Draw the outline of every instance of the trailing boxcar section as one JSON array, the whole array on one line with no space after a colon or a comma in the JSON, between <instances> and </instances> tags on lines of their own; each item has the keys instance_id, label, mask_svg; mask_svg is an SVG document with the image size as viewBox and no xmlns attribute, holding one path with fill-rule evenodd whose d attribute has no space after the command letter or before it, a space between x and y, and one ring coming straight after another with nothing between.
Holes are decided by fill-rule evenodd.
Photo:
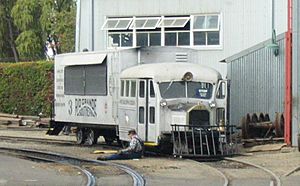
<instances>
[{"instance_id":1,"label":"trailing boxcar section","mask_svg":"<svg viewBox=\"0 0 300 186\"><path fill-rule=\"evenodd\" d=\"M129 140L127 134L128 130L135 129L146 145L158 147L165 152L172 152L181 156L187 153L175 153L178 146L184 146L197 141L192 154L202 151L205 145L206 153L197 153L201 156L220 155L228 154L228 143L232 144L231 135L235 130L228 126L227 119L227 81L222 79L221 74L214 69L197 64L184 62L154 62L150 64L141 64L139 58L140 52L133 52L140 49L131 49L127 50L119 50L103 53L84 53L60 55L56 57L55 68L55 91L54 114L49 134L57 135L64 126L77 126L76 138L78 144L84 144L91 145L97 143L98 136L103 136L108 144L114 141L122 142ZM178 128L185 131L185 135L196 134L193 138L188 137L190 141L181 140L181 136L177 136ZM199 141L198 130L204 138ZM175 139L179 137L179 141Z\"/></svg>"}]
</instances>

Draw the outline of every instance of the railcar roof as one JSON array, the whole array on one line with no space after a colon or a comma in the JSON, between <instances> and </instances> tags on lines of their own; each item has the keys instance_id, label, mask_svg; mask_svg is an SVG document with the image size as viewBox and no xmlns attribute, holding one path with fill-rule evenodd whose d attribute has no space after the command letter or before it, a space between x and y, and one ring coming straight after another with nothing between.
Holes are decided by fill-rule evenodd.
<instances>
[{"instance_id":1,"label":"railcar roof","mask_svg":"<svg viewBox=\"0 0 300 186\"><path fill-rule=\"evenodd\" d=\"M140 65L129 68L124 70L121 74L121 78L126 79L151 78L159 82L172 81L172 80L177 81L181 80L185 73L190 72L193 74L193 81L211 82L215 82L221 79L221 74L217 71L212 68L197 64L189 63L182 63L179 62L175 63L164 63L144 64Z\"/></svg>"}]
</instances>

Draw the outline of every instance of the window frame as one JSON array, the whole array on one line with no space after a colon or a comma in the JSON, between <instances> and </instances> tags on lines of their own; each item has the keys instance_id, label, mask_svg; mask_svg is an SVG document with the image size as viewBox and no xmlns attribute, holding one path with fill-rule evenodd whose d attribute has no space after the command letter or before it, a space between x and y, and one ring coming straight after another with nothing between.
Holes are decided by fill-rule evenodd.
<instances>
[{"instance_id":1,"label":"window frame","mask_svg":"<svg viewBox=\"0 0 300 186\"><path fill-rule=\"evenodd\" d=\"M204 50L205 49L209 50L216 49L222 49L223 43L223 28L221 25L222 14L220 13L211 13L209 14L199 14L191 15L191 22L190 27L191 35L191 39L190 43L193 48ZM194 21L196 16L205 16L205 20L207 16L218 16L218 29L194 29ZM218 32L219 34L219 44L217 45L208 45L208 32ZM205 45L196 45L194 41L195 41L194 33L196 32L204 32L205 34Z\"/></svg>"},{"instance_id":2,"label":"window frame","mask_svg":"<svg viewBox=\"0 0 300 186\"><path fill-rule=\"evenodd\" d=\"M161 44L162 32L160 31L137 31L136 34L136 46L139 47L141 46L138 45L137 38L137 34L147 34L147 45L145 46L163 46L161 45L150 45L151 41L150 38L150 34L160 34L160 42Z\"/></svg>"},{"instance_id":3,"label":"window frame","mask_svg":"<svg viewBox=\"0 0 300 186\"><path fill-rule=\"evenodd\" d=\"M118 45L120 45L116 47L121 48L130 48L134 47L134 43L133 42L135 35L133 32L108 32L107 37L108 38L107 41L107 48L114 48L114 46L110 46L109 35L114 34L118 34L119 36L119 41ZM122 46L122 39L121 35L123 34L132 34L132 46Z\"/></svg>"},{"instance_id":4,"label":"window frame","mask_svg":"<svg viewBox=\"0 0 300 186\"><path fill-rule=\"evenodd\" d=\"M128 29L133 20L133 18L107 18L101 28L103 29L101 30L124 30ZM121 21L127 21L125 20L129 21L127 25L125 26L127 27L116 28L116 27L119 23ZM114 28L112 28L106 27L106 26L109 21L117 21L117 22Z\"/></svg>"},{"instance_id":5,"label":"window frame","mask_svg":"<svg viewBox=\"0 0 300 186\"><path fill-rule=\"evenodd\" d=\"M158 25L161 21L161 17L136 17L138 18L133 18L133 20L130 25L129 28L130 29L142 30L143 29L155 29L159 26ZM146 23L147 25L148 20L156 20L157 18L157 21L155 25L156 26L149 27L145 27ZM143 27L136 27L135 23L137 23L134 21L138 21L140 20L145 20L144 25L143 23Z\"/></svg>"},{"instance_id":6,"label":"window frame","mask_svg":"<svg viewBox=\"0 0 300 186\"><path fill-rule=\"evenodd\" d=\"M168 33L176 33L176 45L167 45L165 43L165 47L166 46L175 46L186 47L190 47L191 46L191 42L189 40L190 44L188 45L178 45L178 37L179 33L190 33L190 31L188 30L182 30L178 31L165 31L164 34L164 44L165 42L166 43L165 37L166 39L165 34ZM190 38L188 39L192 40L190 39L191 37L191 35L189 35Z\"/></svg>"},{"instance_id":7,"label":"window frame","mask_svg":"<svg viewBox=\"0 0 300 186\"><path fill-rule=\"evenodd\" d=\"M108 68L107 64L106 59L101 63L91 64L73 65L68 65L64 66L64 90L63 90L65 95L70 95L87 96L107 96L109 91L107 79L108 79ZM92 66L99 66L97 65L101 66L104 65L105 71L105 77L103 81L105 82L105 92L99 92L87 93L87 84L91 84L91 82L87 81L87 75L86 71L87 67ZM69 90L65 87L67 87L66 82L67 84L67 71L69 70L65 70L68 68L81 68L82 75L81 80L83 89L81 93L75 93L69 92Z\"/></svg>"},{"instance_id":8,"label":"window frame","mask_svg":"<svg viewBox=\"0 0 300 186\"><path fill-rule=\"evenodd\" d=\"M160 28L160 31L150 31L146 29L137 29L133 28L132 30L127 29L127 30L116 32L113 30L109 30L114 32L107 31L107 49L121 48L125 49L128 48L139 47L137 43L137 33L147 33L147 47L152 46L150 43L150 33L160 33L161 37L160 38L160 45L152 45L155 46L170 46L165 44L165 34L171 32L176 32L176 46L191 48L199 50L223 50L223 37L222 16L222 12L216 12L214 13L198 14L190 15L189 17L185 16L180 17L176 16L176 17L161 16L159 24L157 26L157 28ZM218 16L218 29L215 28L211 29L194 29L194 20L196 16L206 16L204 17L213 16ZM181 28L177 26L175 27L159 27L159 25L163 20L168 20L171 19L187 19L187 21L184 25L190 22L189 30L178 30L166 31L166 29L171 28ZM190 32L190 38L189 45L178 45L178 32ZM208 45L208 32L218 32L219 40L219 44L214 44ZM195 32L204 32L205 36L205 45L199 45L195 44L195 40L194 35ZM122 39L121 34L132 34L132 46L122 46ZM119 34L119 41L118 46L110 46L109 39L109 34ZM160 17L134 17L133 15L132 20L137 19L137 20L142 19L157 19ZM122 19L120 18L110 18L113 19ZM121 18L124 19L130 19L132 18Z\"/></svg>"},{"instance_id":9,"label":"window frame","mask_svg":"<svg viewBox=\"0 0 300 186\"><path fill-rule=\"evenodd\" d=\"M188 22L189 20L190 22L191 17L163 17L159 23L158 26L160 28L180 28L185 27L185 26ZM173 20L172 24L170 25L164 25L164 21L166 20ZM185 20L183 24L179 25L174 25L177 20Z\"/></svg>"}]
</instances>

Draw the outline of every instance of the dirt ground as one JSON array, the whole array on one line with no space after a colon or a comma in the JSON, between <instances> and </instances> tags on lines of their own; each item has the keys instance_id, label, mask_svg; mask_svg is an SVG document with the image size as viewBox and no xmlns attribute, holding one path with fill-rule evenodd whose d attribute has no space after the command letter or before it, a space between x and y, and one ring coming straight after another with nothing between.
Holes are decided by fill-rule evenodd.
<instances>
[{"instance_id":1,"label":"dirt ground","mask_svg":"<svg viewBox=\"0 0 300 186\"><path fill-rule=\"evenodd\" d=\"M147 185L164 185L168 184L173 185L223 185L223 178L219 176L215 169L211 168L209 163L200 163L195 161L184 159L175 159L171 157L146 157L138 160L131 160L115 161L119 163L128 165L143 174L143 175L147 181ZM290 179L286 179L285 175L300 165L300 153L294 148L284 147L283 150L262 152L247 153L242 156L237 156L236 158L258 164L271 170L279 176L286 185L295 185L292 183L298 183L297 176L299 179L300 173L296 172L291 175ZM93 159L95 159L100 155L92 153L96 150L108 149L100 145L90 147L75 145L66 146L60 145L42 144L23 142L13 143L9 141L1 141L0 146L11 147L17 147L53 151L66 154ZM112 176L115 181L115 185L125 185L129 183L128 176L116 169L109 167L96 166L91 168L94 172L98 174L101 179L101 185L104 183L111 185ZM68 136L63 135L57 136L47 136L44 131L37 130L37 131L8 130L0 129L0 136L12 136L44 138L51 139L73 141L75 142L75 136L72 135ZM230 167L222 167L224 165L220 165L229 176L229 177L234 178L238 173L240 177L248 178L252 176L258 180L266 176L264 172L254 171L250 169L241 167L234 168ZM244 170L242 174L239 170L243 169ZM98 141L103 141L103 138ZM261 185L265 184L263 181Z\"/></svg>"}]
</instances>

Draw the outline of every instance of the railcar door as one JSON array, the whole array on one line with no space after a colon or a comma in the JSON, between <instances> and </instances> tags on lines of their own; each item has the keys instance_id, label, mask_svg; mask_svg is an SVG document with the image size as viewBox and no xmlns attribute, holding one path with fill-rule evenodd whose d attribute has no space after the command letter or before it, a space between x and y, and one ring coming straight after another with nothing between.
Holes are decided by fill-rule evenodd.
<instances>
[{"instance_id":1,"label":"railcar door","mask_svg":"<svg viewBox=\"0 0 300 186\"><path fill-rule=\"evenodd\" d=\"M156 107L156 97L154 88L153 81L149 79L139 79L138 94L138 131L137 131L139 135L144 141L151 142L155 142L156 140L156 118L157 114Z\"/></svg>"},{"instance_id":2,"label":"railcar door","mask_svg":"<svg viewBox=\"0 0 300 186\"><path fill-rule=\"evenodd\" d=\"M227 99L228 95L227 90L228 82L225 80L221 80L218 84L216 95L216 107L217 105L216 116L217 116L216 121L218 125L223 125L223 126L227 124Z\"/></svg>"}]
</instances>

